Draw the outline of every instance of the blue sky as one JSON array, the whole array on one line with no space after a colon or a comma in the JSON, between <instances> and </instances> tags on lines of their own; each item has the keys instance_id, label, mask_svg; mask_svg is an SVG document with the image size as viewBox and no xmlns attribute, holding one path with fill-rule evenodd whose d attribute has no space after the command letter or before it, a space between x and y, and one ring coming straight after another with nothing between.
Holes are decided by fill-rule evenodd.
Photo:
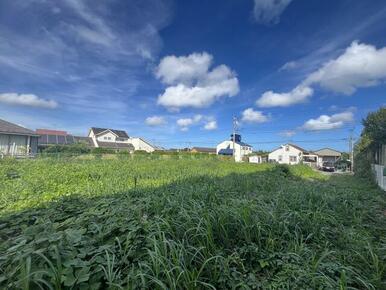
<instances>
[{"instance_id":1,"label":"blue sky","mask_svg":"<svg viewBox=\"0 0 386 290\"><path fill-rule=\"evenodd\" d=\"M80 0L10 0L0 2L0 117L32 129L41 128L63 129L77 135L86 135L89 127L94 126L123 129L133 136L141 136L163 147L212 146L229 137L232 127L232 117L237 116L242 139L258 149L268 150L290 140L309 150L327 146L347 151L350 128L358 136L361 129L360 121L368 113L386 104L385 84L386 76L386 3L382 0L342 0L336 1L310 0L228 0L216 1L194 0L118 0L102 1Z\"/></svg>"}]
</instances>

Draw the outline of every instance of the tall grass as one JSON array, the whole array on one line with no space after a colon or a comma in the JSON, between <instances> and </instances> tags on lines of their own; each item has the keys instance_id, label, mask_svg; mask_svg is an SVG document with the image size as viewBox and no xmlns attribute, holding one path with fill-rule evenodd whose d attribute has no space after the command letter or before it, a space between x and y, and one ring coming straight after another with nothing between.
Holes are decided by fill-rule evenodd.
<instances>
[{"instance_id":1,"label":"tall grass","mask_svg":"<svg viewBox=\"0 0 386 290\"><path fill-rule=\"evenodd\" d=\"M0 195L5 202L1 208L0 227L0 288L19 289L385 289L386 231L384 194L371 184L356 179L352 176L334 176L330 178L319 174L304 166L288 167L265 165L237 164L215 160L82 160L76 159L56 160L47 159L18 162L6 161L0 165Z\"/></svg>"}]
</instances>

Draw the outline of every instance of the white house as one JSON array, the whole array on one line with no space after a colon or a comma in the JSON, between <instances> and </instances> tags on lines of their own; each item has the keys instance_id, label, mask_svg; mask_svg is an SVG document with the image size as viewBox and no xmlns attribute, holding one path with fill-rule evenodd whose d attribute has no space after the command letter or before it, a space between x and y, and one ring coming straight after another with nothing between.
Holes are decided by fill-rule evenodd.
<instances>
[{"instance_id":1,"label":"white house","mask_svg":"<svg viewBox=\"0 0 386 290\"><path fill-rule=\"evenodd\" d=\"M325 162L328 162L333 164L341 158L342 153L333 149L329 148L324 148L313 152L317 155L318 155L318 166L323 166L324 161Z\"/></svg>"},{"instance_id":2,"label":"white house","mask_svg":"<svg viewBox=\"0 0 386 290\"><path fill-rule=\"evenodd\" d=\"M157 148L141 138L133 137L129 137L125 131L121 130L110 129L104 128L98 128L92 127L89 131L88 137L92 140L94 147L101 148L106 148L118 150L124 150L133 151L142 150L148 152L152 152L158 149Z\"/></svg>"},{"instance_id":3,"label":"white house","mask_svg":"<svg viewBox=\"0 0 386 290\"><path fill-rule=\"evenodd\" d=\"M278 148L270 153L269 152L268 159L271 162L276 162L280 164L288 164L292 165L295 164L299 164L302 160L304 164L305 163L309 163L309 165L316 166L318 160L318 156L296 145L290 143L283 145Z\"/></svg>"},{"instance_id":4,"label":"white house","mask_svg":"<svg viewBox=\"0 0 386 290\"><path fill-rule=\"evenodd\" d=\"M254 155L253 156L249 156L249 163L259 163L257 164L263 163L263 159L262 156Z\"/></svg>"},{"instance_id":5,"label":"white house","mask_svg":"<svg viewBox=\"0 0 386 290\"><path fill-rule=\"evenodd\" d=\"M233 135L232 133L230 140L228 140L224 141L217 145L216 150L216 154L219 155L233 155L233 150L236 163L237 162L241 162L244 156L246 156L252 153L252 146L247 144L243 142L241 142L241 135L237 134L236 133L233 139ZM234 151L233 148L233 143L234 145Z\"/></svg>"},{"instance_id":6,"label":"white house","mask_svg":"<svg viewBox=\"0 0 386 290\"><path fill-rule=\"evenodd\" d=\"M22 156L33 155L37 153L37 149L38 139L39 135L33 131L12 123L0 119L0 157L5 155L18 156Z\"/></svg>"}]
</instances>

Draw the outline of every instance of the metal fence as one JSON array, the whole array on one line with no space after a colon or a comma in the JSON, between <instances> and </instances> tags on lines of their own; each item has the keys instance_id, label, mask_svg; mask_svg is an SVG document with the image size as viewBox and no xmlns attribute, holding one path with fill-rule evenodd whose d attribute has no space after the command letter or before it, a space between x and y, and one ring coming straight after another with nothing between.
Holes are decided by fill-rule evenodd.
<instances>
[{"instance_id":1,"label":"metal fence","mask_svg":"<svg viewBox=\"0 0 386 290\"><path fill-rule=\"evenodd\" d=\"M375 164L372 164L372 170L374 174L376 182L382 189L386 191L386 144L382 144L376 152L375 150L374 158Z\"/></svg>"}]
</instances>

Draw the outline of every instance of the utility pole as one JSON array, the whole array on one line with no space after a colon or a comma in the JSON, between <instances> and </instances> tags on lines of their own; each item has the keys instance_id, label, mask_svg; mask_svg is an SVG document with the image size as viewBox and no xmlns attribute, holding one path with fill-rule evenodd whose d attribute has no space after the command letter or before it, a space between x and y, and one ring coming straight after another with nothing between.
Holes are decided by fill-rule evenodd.
<instances>
[{"instance_id":1,"label":"utility pole","mask_svg":"<svg viewBox=\"0 0 386 290\"><path fill-rule=\"evenodd\" d=\"M350 153L351 157L350 155L351 163L351 171L354 172L354 150L353 137L353 133L354 129L353 127L350 131L350 136L349 140L350 144L349 147L350 145Z\"/></svg>"},{"instance_id":2,"label":"utility pole","mask_svg":"<svg viewBox=\"0 0 386 290\"><path fill-rule=\"evenodd\" d=\"M235 117L233 117L233 137L232 135L233 143L233 156L236 162L235 149L235 138L237 127L237 118Z\"/></svg>"}]
</instances>

